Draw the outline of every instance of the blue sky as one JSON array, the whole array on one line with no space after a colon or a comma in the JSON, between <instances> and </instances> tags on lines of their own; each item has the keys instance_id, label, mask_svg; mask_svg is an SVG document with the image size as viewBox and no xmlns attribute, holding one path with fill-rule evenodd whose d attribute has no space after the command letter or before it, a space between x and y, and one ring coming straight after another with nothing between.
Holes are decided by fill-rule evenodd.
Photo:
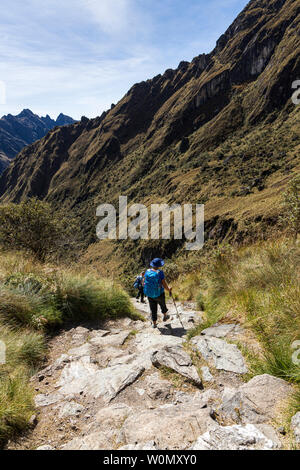
<instances>
[{"instance_id":1,"label":"blue sky","mask_svg":"<svg viewBox=\"0 0 300 470\"><path fill-rule=\"evenodd\" d=\"M77 119L84 115L91 118L99 115L122 97L134 83L150 78L170 68L175 68L181 60L189 60L203 52L211 52L218 38L247 4L248 0L45 0L0 0L1 7L0 30L1 37L0 50L0 86L6 85L6 101L0 99L0 115L9 113L16 114L26 107L41 115L49 114L54 117L63 112Z\"/></svg>"}]
</instances>

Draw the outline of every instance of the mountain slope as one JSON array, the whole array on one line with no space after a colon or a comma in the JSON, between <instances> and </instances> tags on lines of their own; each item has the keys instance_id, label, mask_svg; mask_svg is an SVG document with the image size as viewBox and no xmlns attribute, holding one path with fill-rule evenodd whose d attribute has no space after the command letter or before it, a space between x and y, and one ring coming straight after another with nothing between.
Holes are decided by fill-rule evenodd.
<instances>
[{"instance_id":1,"label":"mountain slope","mask_svg":"<svg viewBox=\"0 0 300 470\"><path fill-rule=\"evenodd\" d=\"M48 115L45 117L39 117L26 108L18 116L12 116L11 114L4 116L0 119L0 172L7 167L11 160L26 146L42 138L53 128L57 126L62 126L75 123L75 121L71 118L62 114L59 115L56 121L51 119Z\"/></svg>"},{"instance_id":2,"label":"mountain slope","mask_svg":"<svg viewBox=\"0 0 300 470\"><path fill-rule=\"evenodd\" d=\"M15 201L34 196L46 199L56 205L81 216L82 229L87 241L95 240L95 209L98 204L104 202L116 203L120 194L127 195L129 200L149 204L155 202L205 202L208 236L223 239L233 227L236 240L257 232L255 224L268 228L278 217L278 201L282 191L295 171L299 171L300 125L299 107L292 104L292 82L300 78L300 0L252 0L220 39L211 54L198 56L191 62L181 62L176 70L169 70L151 80L134 85L118 104L100 117L92 120L84 119L74 125L53 130L44 138L22 151L0 180L0 201Z\"/></svg>"}]
</instances>

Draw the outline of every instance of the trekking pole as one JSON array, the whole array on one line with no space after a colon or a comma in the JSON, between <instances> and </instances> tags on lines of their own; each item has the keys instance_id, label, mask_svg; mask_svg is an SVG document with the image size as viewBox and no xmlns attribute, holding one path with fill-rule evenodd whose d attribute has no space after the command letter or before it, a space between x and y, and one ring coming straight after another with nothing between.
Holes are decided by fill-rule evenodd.
<instances>
[{"instance_id":1,"label":"trekking pole","mask_svg":"<svg viewBox=\"0 0 300 470\"><path fill-rule=\"evenodd\" d=\"M175 300L172 293L171 294L171 295L175 308L177 316L180 322L183 329L185 329L180 316Z\"/></svg>"}]
</instances>

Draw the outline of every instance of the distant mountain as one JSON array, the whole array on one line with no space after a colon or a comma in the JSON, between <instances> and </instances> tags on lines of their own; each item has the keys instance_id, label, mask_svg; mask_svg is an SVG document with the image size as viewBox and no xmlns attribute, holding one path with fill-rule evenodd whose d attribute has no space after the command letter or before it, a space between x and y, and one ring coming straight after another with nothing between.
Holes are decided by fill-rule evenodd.
<instances>
[{"instance_id":1,"label":"distant mountain","mask_svg":"<svg viewBox=\"0 0 300 470\"><path fill-rule=\"evenodd\" d=\"M96 206L104 202L118 206L118 195L128 196L129 203L205 203L206 225L206 239L233 239L239 242L247 238L264 236L278 221L282 194L291 178L300 169L300 105L296 106L292 100L293 83L300 79L300 0L251 0L246 7L219 40L211 53L199 55L190 62L181 62L176 70L169 69L163 74L133 86L115 106L95 119L82 118L80 122L50 131L45 137L22 151L0 178L0 202L17 201L36 196L75 214L81 222L81 229L86 241L95 242ZM132 249L132 258L136 259L139 251L144 263L154 253L146 241L138 250L136 244L126 246L122 254L128 254ZM171 256L179 246L172 239L165 251L159 246L161 256ZM97 249L97 256L107 256L108 251Z\"/></svg>"},{"instance_id":2,"label":"distant mountain","mask_svg":"<svg viewBox=\"0 0 300 470\"><path fill-rule=\"evenodd\" d=\"M10 162L25 146L29 145L42 138L52 129L57 126L62 126L72 124L75 122L71 117L60 114L56 120L51 119L49 115L45 117L40 117L28 109L24 109L19 115L15 116L9 114L0 118L0 174L8 166Z\"/></svg>"}]
</instances>

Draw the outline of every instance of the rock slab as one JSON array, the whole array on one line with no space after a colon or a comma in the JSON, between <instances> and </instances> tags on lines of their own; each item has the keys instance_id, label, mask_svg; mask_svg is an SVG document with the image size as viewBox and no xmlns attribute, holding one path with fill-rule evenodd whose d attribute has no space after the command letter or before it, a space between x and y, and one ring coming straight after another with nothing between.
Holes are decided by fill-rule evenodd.
<instances>
[{"instance_id":1,"label":"rock slab","mask_svg":"<svg viewBox=\"0 0 300 470\"><path fill-rule=\"evenodd\" d=\"M251 423L264 423L276 418L276 409L280 404L284 400L288 397L292 390L290 385L283 380L266 374L260 376L256 376L247 383L241 386L237 389L225 389L222 398L222 404L219 411L228 418L232 419L236 422L244 424Z\"/></svg>"},{"instance_id":2,"label":"rock slab","mask_svg":"<svg viewBox=\"0 0 300 470\"><path fill-rule=\"evenodd\" d=\"M202 386L202 382L194 365L193 365L191 357L182 348L177 346L173 347L168 347L168 346L154 353L151 358L152 362L154 366L164 366L169 368L188 379L191 382L198 386Z\"/></svg>"},{"instance_id":3,"label":"rock slab","mask_svg":"<svg viewBox=\"0 0 300 470\"><path fill-rule=\"evenodd\" d=\"M251 424L247 424L246 426L237 425L221 427L221 426L215 426L200 437L192 447L191 450L271 450L276 449L280 446L278 442L270 439L260 430L255 426Z\"/></svg>"},{"instance_id":4,"label":"rock slab","mask_svg":"<svg viewBox=\"0 0 300 470\"><path fill-rule=\"evenodd\" d=\"M196 350L199 352L206 361L212 360L215 366L218 370L222 370L239 374L244 374L248 372L244 359L240 351L236 345L227 343L227 342L221 339L209 336L198 336L193 338L191 342Z\"/></svg>"}]
</instances>

